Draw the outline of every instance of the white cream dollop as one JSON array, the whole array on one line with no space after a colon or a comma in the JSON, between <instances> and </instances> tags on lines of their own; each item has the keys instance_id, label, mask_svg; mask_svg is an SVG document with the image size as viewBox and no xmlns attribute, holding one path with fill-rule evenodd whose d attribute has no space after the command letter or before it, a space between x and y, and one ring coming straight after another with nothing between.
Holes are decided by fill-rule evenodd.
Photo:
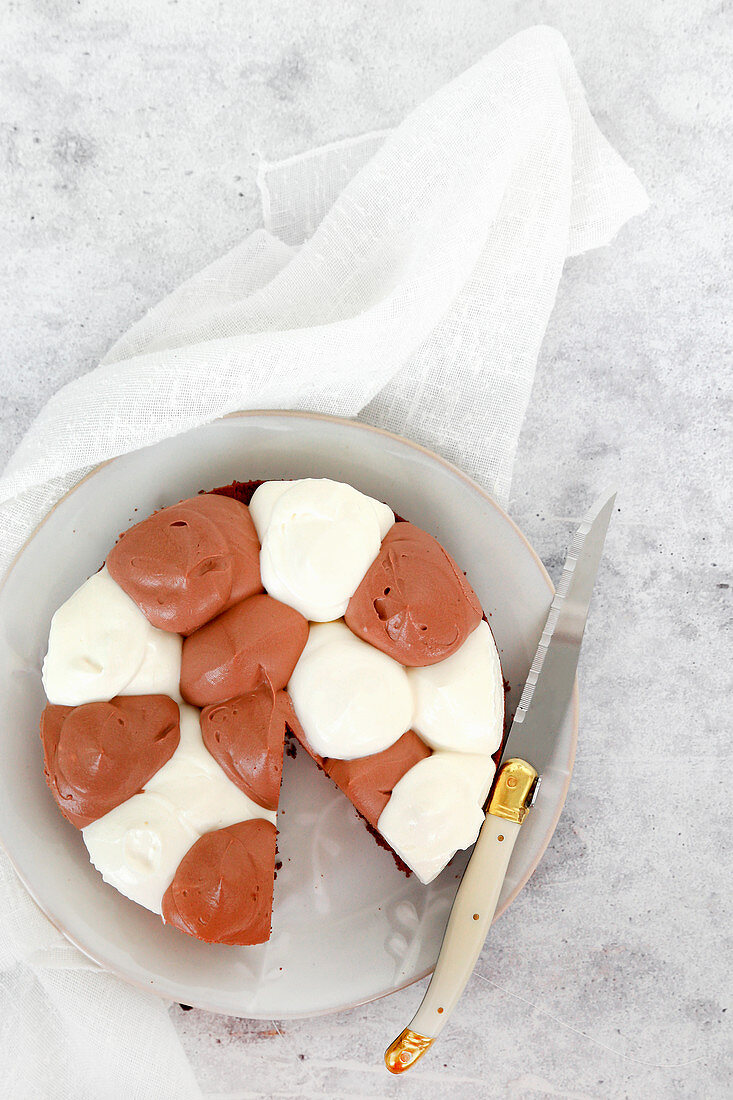
<instances>
[{"instance_id":1,"label":"white cream dollop","mask_svg":"<svg viewBox=\"0 0 733 1100\"><path fill-rule=\"evenodd\" d=\"M146 784L145 790L164 797L175 806L181 818L200 835L239 822L256 818L263 818L276 824L276 813L263 808L251 799L232 782L205 746L201 735L199 710L186 704L180 704L180 742L172 757Z\"/></svg>"},{"instance_id":2,"label":"white cream dollop","mask_svg":"<svg viewBox=\"0 0 733 1100\"><path fill-rule=\"evenodd\" d=\"M167 694L177 700L180 675L182 639L154 628L131 599L103 568L87 580L55 613L51 622L48 650L43 665L43 686L50 703L74 706L90 702L106 701L120 694Z\"/></svg>"},{"instance_id":3,"label":"white cream dollop","mask_svg":"<svg viewBox=\"0 0 733 1100\"><path fill-rule=\"evenodd\" d=\"M438 750L491 755L500 747L503 733L504 705L503 679L498 653L488 623L482 621L457 652L437 664L407 670L415 701L413 728L431 748Z\"/></svg>"},{"instance_id":4,"label":"white cream dollop","mask_svg":"<svg viewBox=\"0 0 733 1100\"><path fill-rule=\"evenodd\" d=\"M183 637L179 634L161 630L148 624L149 629L142 664L133 678L117 695L136 695L159 694L167 695L177 702L181 702L180 687L180 679Z\"/></svg>"},{"instance_id":5,"label":"white cream dollop","mask_svg":"<svg viewBox=\"0 0 733 1100\"><path fill-rule=\"evenodd\" d=\"M380 752L389 747L410 728L413 708L412 694L405 669L391 658L356 637L342 621L311 626L307 643L288 684L288 690L296 713L311 747L320 756L347 760Z\"/></svg>"},{"instance_id":6,"label":"white cream dollop","mask_svg":"<svg viewBox=\"0 0 733 1100\"><path fill-rule=\"evenodd\" d=\"M379 551L382 539L394 522L394 514L387 506L348 485L327 479L304 479L291 482L266 482L254 492L249 508L261 545L260 563L263 586L272 597L294 608L311 621L328 622L342 617L351 598Z\"/></svg>"},{"instance_id":7,"label":"white cream dollop","mask_svg":"<svg viewBox=\"0 0 733 1100\"><path fill-rule=\"evenodd\" d=\"M457 850L469 847L476 839L484 820L483 805L488 795L495 769L491 756L463 753L437 751L413 766L397 783L378 821L379 832L424 884L431 882L448 863Z\"/></svg>"},{"instance_id":8,"label":"white cream dollop","mask_svg":"<svg viewBox=\"0 0 733 1100\"><path fill-rule=\"evenodd\" d=\"M172 803L158 794L144 792L134 796L82 830L82 835L92 863L106 881L131 900L157 913L161 912L162 899L183 857L198 838L197 832L185 822Z\"/></svg>"},{"instance_id":9,"label":"white cream dollop","mask_svg":"<svg viewBox=\"0 0 733 1100\"><path fill-rule=\"evenodd\" d=\"M142 793L134 796L82 830L91 861L106 881L132 900L157 913L161 911L162 899L184 855L201 835L245 820L263 818L275 824L276 815L255 803L231 781L205 747L201 735L198 709L180 703L180 742L172 757L147 783Z\"/></svg>"}]
</instances>

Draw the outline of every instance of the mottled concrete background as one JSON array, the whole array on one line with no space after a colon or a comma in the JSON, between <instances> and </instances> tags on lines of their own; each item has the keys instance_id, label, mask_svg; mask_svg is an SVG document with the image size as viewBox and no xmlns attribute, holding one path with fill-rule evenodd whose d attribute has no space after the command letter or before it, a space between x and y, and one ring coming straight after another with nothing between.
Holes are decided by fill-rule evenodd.
<instances>
[{"instance_id":1,"label":"mottled concrete background","mask_svg":"<svg viewBox=\"0 0 733 1100\"><path fill-rule=\"evenodd\" d=\"M654 209L624 229L614 246L569 262L539 364L536 387L520 445L511 510L556 575L574 522L597 489L614 482L621 491L581 662L581 745L567 807L550 849L529 886L496 928L452 1024L431 1057L404 1082L388 1079L380 1064L384 1042L405 1024L420 996L417 988L339 1017L271 1024L172 1011L205 1091L215 1097L308 1097L715 1098L731 1095L724 950L730 924L728 811L730 609L730 459L729 313L731 285L731 29L727 2L692 0L619 0L610 3L357 0L284 2L231 0L1 0L2 284L0 307L3 459L52 391L94 365L114 339L152 303L259 223L254 171L259 150L273 157L396 121L417 102L510 34L536 22L550 23L566 34L599 124L648 186Z\"/></svg>"}]
</instances>

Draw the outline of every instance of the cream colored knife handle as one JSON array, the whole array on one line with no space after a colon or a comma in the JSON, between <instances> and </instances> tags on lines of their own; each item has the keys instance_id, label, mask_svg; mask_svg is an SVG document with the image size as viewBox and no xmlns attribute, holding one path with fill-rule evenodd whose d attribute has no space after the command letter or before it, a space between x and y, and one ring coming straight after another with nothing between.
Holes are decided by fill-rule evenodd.
<instances>
[{"instance_id":1,"label":"cream colored knife handle","mask_svg":"<svg viewBox=\"0 0 733 1100\"><path fill-rule=\"evenodd\" d=\"M492 922L512 851L538 775L525 761L510 760L503 765L496 780L483 826L455 898L434 972L424 998L410 1025L387 1050L384 1061L391 1072L400 1073L411 1067L432 1044L444 1027L470 978Z\"/></svg>"}]
</instances>

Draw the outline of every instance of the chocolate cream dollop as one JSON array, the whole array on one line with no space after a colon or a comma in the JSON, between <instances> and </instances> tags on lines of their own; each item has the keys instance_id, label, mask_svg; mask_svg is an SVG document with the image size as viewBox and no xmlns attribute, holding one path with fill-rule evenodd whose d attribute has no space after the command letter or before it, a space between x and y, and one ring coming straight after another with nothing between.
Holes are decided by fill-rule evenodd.
<instances>
[{"instance_id":1,"label":"chocolate cream dollop","mask_svg":"<svg viewBox=\"0 0 733 1100\"><path fill-rule=\"evenodd\" d=\"M285 697L283 703L287 728L318 765L350 800L356 809L372 827L377 828L379 817L387 804L396 785L411 768L431 755L431 750L413 730L409 730L385 750L349 760L322 757L313 749L298 718L289 695L283 692Z\"/></svg>"},{"instance_id":2,"label":"chocolate cream dollop","mask_svg":"<svg viewBox=\"0 0 733 1100\"><path fill-rule=\"evenodd\" d=\"M431 755L431 751L411 729L384 751L368 756L352 760L326 759L323 763L324 771L349 799L361 815L376 829L381 814L388 802L396 785L413 766Z\"/></svg>"},{"instance_id":3,"label":"chocolate cream dollop","mask_svg":"<svg viewBox=\"0 0 733 1100\"><path fill-rule=\"evenodd\" d=\"M198 707L204 707L254 691L266 676L276 691L285 687L305 646L308 636L308 621L292 608L264 594L253 596L239 603L184 639L181 672L181 694L186 701Z\"/></svg>"},{"instance_id":4,"label":"chocolate cream dollop","mask_svg":"<svg viewBox=\"0 0 733 1100\"><path fill-rule=\"evenodd\" d=\"M163 695L117 697L109 702L95 702L76 706L48 705L42 715L40 732L44 750L44 767L47 783L64 816L80 830L102 817L142 790L145 785L172 756L180 741L179 708L173 700Z\"/></svg>"},{"instance_id":5,"label":"chocolate cream dollop","mask_svg":"<svg viewBox=\"0 0 733 1100\"><path fill-rule=\"evenodd\" d=\"M405 666L414 667L436 664L455 653L482 619L482 610L475 593L453 559L431 535L407 522L399 522L389 530L382 542L380 551L350 601L345 616L346 623L353 633Z\"/></svg>"},{"instance_id":6,"label":"chocolate cream dollop","mask_svg":"<svg viewBox=\"0 0 733 1100\"><path fill-rule=\"evenodd\" d=\"M122 534L108 556L106 564L109 574L135 602L152 625L161 629L188 635L214 617L245 598L262 591L259 561L260 544L247 506L233 498L210 494L203 494L157 512Z\"/></svg>"},{"instance_id":7,"label":"chocolate cream dollop","mask_svg":"<svg viewBox=\"0 0 733 1100\"><path fill-rule=\"evenodd\" d=\"M276 830L272 823L263 819L252 819L204 834L184 856L162 900L162 915L165 922L205 942L235 945L250 945L265 942L270 936L273 895Z\"/></svg>"},{"instance_id":8,"label":"chocolate cream dollop","mask_svg":"<svg viewBox=\"0 0 733 1100\"><path fill-rule=\"evenodd\" d=\"M229 778L251 799L268 810L277 810L283 763L283 751L286 723L285 691L275 691L270 681L266 680L251 692L204 708L200 717L201 731L205 746Z\"/></svg>"}]
</instances>

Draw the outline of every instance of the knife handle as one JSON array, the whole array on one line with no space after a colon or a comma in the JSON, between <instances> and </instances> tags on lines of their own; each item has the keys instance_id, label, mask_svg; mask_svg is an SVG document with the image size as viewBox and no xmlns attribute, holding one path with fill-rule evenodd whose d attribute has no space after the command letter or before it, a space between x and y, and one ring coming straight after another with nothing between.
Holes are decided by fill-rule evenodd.
<instances>
[{"instance_id":1,"label":"knife handle","mask_svg":"<svg viewBox=\"0 0 733 1100\"><path fill-rule=\"evenodd\" d=\"M410 1068L429 1048L443 1029L470 978L492 922L512 851L528 808L529 799L537 781L537 772L522 760L509 760L500 768L490 800L484 823L454 901L433 975L421 1004L410 1024L385 1052L385 1063L390 1072L398 1074Z\"/></svg>"}]
</instances>

